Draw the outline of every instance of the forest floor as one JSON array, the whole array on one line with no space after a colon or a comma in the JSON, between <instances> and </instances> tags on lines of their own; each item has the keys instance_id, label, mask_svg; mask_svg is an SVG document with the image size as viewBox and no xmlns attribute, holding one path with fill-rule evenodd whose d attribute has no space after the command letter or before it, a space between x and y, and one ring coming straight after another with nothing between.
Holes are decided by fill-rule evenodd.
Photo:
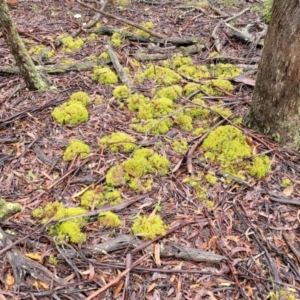
<instances>
[{"instance_id":1,"label":"forest floor","mask_svg":"<svg viewBox=\"0 0 300 300\"><path fill-rule=\"evenodd\" d=\"M266 25L262 12L263 5L258 1L218 0L207 2L169 1L137 1L126 7L108 5L103 11L111 15L100 16L98 25L82 29L97 13L77 3L51 0L47 1L23 1L11 6L11 12L21 37L39 69L51 84L51 90L36 92L26 89L2 36L0 36L0 188L1 204L19 204L18 212L0 220L0 299L267 299L300 299L299 182L299 154L284 150L268 138L242 125L249 108ZM51 113L77 91L87 92L91 101L87 106L88 120L77 125L59 124ZM81 159L78 153L70 160L65 160L65 150L74 138L83 141L90 148ZM97 82L96 66L106 66L120 78L111 84ZM121 224L115 227L106 225L98 214L109 210L117 214ZM141 219L151 222L145 230L134 231L132 224ZM150 35L124 22L126 20L149 27ZM127 133L125 142L112 140L111 133ZM76 39L62 44L59 39L76 33ZM76 208L81 217L73 218L69 208ZM91 198L83 200L84 192L90 192ZM114 52L121 66L117 70ZM162 66L175 72L164 73ZM96 1L85 1L89 5L94 6ZM124 85L130 86L129 96ZM69 227L63 232L62 223ZM108 136L108 144L101 139ZM262 164L254 169L256 161ZM166 226L159 223L160 217Z\"/></svg>"}]
</instances>

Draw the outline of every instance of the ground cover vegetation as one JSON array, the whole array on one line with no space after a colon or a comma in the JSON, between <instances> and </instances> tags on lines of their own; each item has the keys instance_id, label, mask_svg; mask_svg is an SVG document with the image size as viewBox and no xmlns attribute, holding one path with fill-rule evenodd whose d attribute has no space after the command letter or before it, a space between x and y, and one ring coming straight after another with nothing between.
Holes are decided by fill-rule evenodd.
<instances>
[{"instance_id":1,"label":"ground cover vegetation","mask_svg":"<svg viewBox=\"0 0 300 300\"><path fill-rule=\"evenodd\" d=\"M0 280L0 296L4 299L80 299L299 299L299 271L296 266L299 258L298 217L299 179L298 154L279 149L275 142L243 126L243 119L247 113L262 45L261 41L249 42L248 35L261 33L271 18L271 1L256 2L219 1L132 2L121 0L102 4L106 15L97 14L84 3L69 1L58 3L50 0L47 4L40 2L10 2L13 18L29 53L50 84L48 90L41 93L28 91L23 84L4 41L0 36L1 119L0 194L0 264L3 276Z\"/></svg>"}]
</instances>

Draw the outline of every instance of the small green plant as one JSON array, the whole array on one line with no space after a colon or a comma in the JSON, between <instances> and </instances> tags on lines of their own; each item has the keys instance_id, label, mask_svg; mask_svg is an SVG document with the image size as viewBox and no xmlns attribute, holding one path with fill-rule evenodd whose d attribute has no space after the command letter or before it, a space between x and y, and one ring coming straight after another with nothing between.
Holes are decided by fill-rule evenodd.
<instances>
[{"instance_id":1,"label":"small green plant","mask_svg":"<svg viewBox=\"0 0 300 300\"><path fill-rule=\"evenodd\" d=\"M252 10L255 11L261 12L264 18L266 23L268 24L270 22L271 18L272 8L273 4L273 0L263 0L263 6L262 8L256 5L252 7Z\"/></svg>"},{"instance_id":2,"label":"small green plant","mask_svg":"<svg viewBox=\"0 0 300 300\"><path fill-rule=\"evenodd\" d=\"M157 203L156 203L154 208L155 212L161 212L162 208L161 202L160 198Z\"/></svg>"},{"instance_id":3,"label":"small green plant","mask_svg":"<svg viewBox=\"0 0 300 300\"><path fill-rule=\"evenodd\" d=\"M291 180L287 178L283 178L281 181L281 186L284 187L288 187L292 185L292 181Z\"/></svg>"}]
</instances>

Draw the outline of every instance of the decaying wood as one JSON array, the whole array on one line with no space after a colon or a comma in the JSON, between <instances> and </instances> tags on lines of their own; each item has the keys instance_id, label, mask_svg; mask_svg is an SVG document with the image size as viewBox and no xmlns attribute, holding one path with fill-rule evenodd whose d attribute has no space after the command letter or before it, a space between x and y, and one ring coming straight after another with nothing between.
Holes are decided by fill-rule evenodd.
<instances>
[{"instance_id":1,"label":"decaying wood","mask_svg":"<svg viewBox=\"0 0 300 300\"><path fill-rule=\"evenodd\" d=\"M221 255L215 254L211 252L204 251L193 248L186 247L175 245L168 245L160 242L159 248L161 257L174 257L180 259L189 260L197 262L204 262L217 263L227 259L227 258ZM103 243L91 246L86 253L90 253L96 255L102 254L101 255L109 253L118 250L126 248L134 248L144 243L140 240L133 236L123 234L115 238ZM144 249L150 253L154 253L153 244ZM69 249L67 252L68 256L76 256L76 251Z\"/></svg>"},{"instance_id":2,"label":"decaying wood","mask_svg":"<svg viewBox=\"0 0 300 300\"><path fill-rule=\"evenodd\" d=\"M16 285L19 286L23 277L27 274L38 280L50 285L52 281L54 281L60 284L66 284L67 282L60 278L55 275L46 268L37 262L30 259L23 255L24 254L15 247L13 247L7 251L5 255L12 268L13 274L15 278ZM0 249L6 248L8 246L12 244L12 242L2 229L0 226Z\"/></svg>"},{"instance_id":3,"label":"decaying wood","mask_svg":"<svg viewBox=\"0 0 300 300\"><path fill-rule=\"evenodd\" d=\"M105 48L107 51L109 55L115 70L116 70L117 73L119 78L120 78L121 82L129 88L132 88L132 83L131 83L129 78L126 73L126 72L119 61L119 60L116 54L110 45L106 45Z\"/></svg>"}]
</instances>

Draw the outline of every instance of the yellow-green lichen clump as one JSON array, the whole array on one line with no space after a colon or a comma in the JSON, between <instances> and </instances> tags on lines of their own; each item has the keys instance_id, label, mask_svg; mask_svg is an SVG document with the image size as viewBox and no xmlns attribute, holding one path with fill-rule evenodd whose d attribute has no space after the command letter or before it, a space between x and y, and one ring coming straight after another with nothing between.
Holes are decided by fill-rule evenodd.
<instances>
[{"instance_id":1,"label":"yellow-green lichen clump","mask_svg":"<svg viewBox=\"0 0 300 300\"><path fill-rule=\"evenodd\" d=\"M242 71L241 68L235 67L234 65L227 63L228 64L218 63L220 64L210 66L210 70L212 74L212 76L220 78L232 78L237 76L241 74Z\"/></svg>"},{"instance_id":2,"label":"yellow-green lichen clump","mask_svg":"<svg viewBox=\"0 0 300 300\"><path fill-rule=\"evenodd\" d=\"M153 173L157 173L161 175L167 175L169 168L169 161L164 157L154 152L152 149L143 148L135 151L133 157L125 161L123 165L125 171L130 175L136 177L140 177L147 174Z\"/></svg>"},{"instance_id":3,"label":"yellow-green lichen clump","mask_svg":"<svg viewBox=\"0 0 300 300\"><path fill-rule=\"evenodd\" d=\"M245 180L245 174L247 173L258 178L263 178L268 172L270 164L270 160L268 156L263 155L254 157L251 161L245 161L245 159L249 159L252 155L251 148L247 142L246 136L243 135L242 131L231 125L227 125L219 127L210 133L201 146L205 152L205 157L211 161L211 162L219 164L224 172L228 173L241 178Z\"/></svg>"},{"instance_id":4,"label":"yellow-green lichen clump","mask_svg":"<svg viewBox=\"0 0 300 300\"><path fill-rule=\"evenodd\" d=\"M132 227L132 231L135 235L139 235L143 237L144 240L148 240L153 239L159 235L165 235L166 233L167 226L163 221L160 216L156 215L152 215L148 217L146 216L140 216L136 218L134 222Z\"/></svg>"},{"instance_id":5,"label":"yellow-green lichen clump","mask_svg":"<svg viewBox=\"0 0 300 300\"><path fill-rule=\"evenodd\" d=\"M113 91L113 96L117 99L121 99L128 98L130 93L130 88L126 87L128 86L123 85L121 86L117 86Z\"/></svg>"},{"instance_id":6,"label":"yellow-green lichen clump","mask_svg":"<svg viewBox=\"0 0 300 300\"><path fill-rule=\"evenodd\" d=\"M155 80L159 84L163 84L170 85L178 83L182 81L182 77L174 71L169 68L158 66L156 66L150 65L145 71L141 73L136 75L135 79L140 83L142 83L147 79Z\"/></svg>"},{"instance_id":7,"label":"yellow-green lichen clump","mask_svg":"<svg viewBox=\"0 0 300 300\"><path fill-rule=\"evenodd\" d=\"M154 98L166 98L170 99L174 101L179 100L182 95L182 88L178 85L173 85L171 86L162 88L158 90L155 94Z\"/></svg>"},{"instance_id":8,"label":"yellow-green lichen clump","mask_svg":"<svg viewBox=\"0 0 300 300\"><path fill-rule=\"evenodd\" d=\"M107 173L106 178L106 182L108 186L117 187L126 185L126 183L130 181L131 188L135 190L139 189L139 185L143 186L149 190L151 186L150 182L142 182L139 180L134 180L149 174L155 174L164 175L168 173L170 162L164 157L156 153L151 149L142 148L135 151L132 158L128 159L121 164L115 166L110 169Z\"/></svg>"},{"instance_id":9,"label":"yellow-green lichen clump","mask_svg":"<svg viewBox=\"0 0 300 300\"><path fill-rule=\"evenodd\" d=\"M119 47L120 46L123 44L124 37L119 33L114 33L111 38L111 42L110 40L111 45Z\"/></svg>"},{"instance_id":10,"label":"yellow-green lichen clump","mask_svg":"<svg viewBox=\"0 0 300 300\"><path fill-rule=\"evenodd\" d=\"M67 53L71 53L77 50L80 50L84 44L84 41L82 39L78 38L74 38L70 36L68 37L66 37L61 40L63 45L63 51Z\"/></svg>"},{"instance_id":11,"label":"yellow-green lichen clump","mask_svg":"<svg viewBox=\"0 0 300 300\"><path fill-rule=\"evenodd\" d=\"M91 77L92 80L97 81L102 84L114 84L118 82L118 78L116 74L111 70L107 67L96 67L95 69L94 67Z\"/></svg>"},{"instance_id":12,"label":"yellow-green lichen clump","mask_svg":"<svg viewBox=\"0 0 300 300\"><path fill-rule=\"evenodd\" d=\"M55 108L52 113L53 118L59 123L62 124L69 124L73 125L85 122L88 120L89 115L86 106L90 103L90 99L88 95L84 92L79 91L81 92L76 92L71 95L69 101L64 103L60 106Z\"/></svg>"},{"instance_id":13,"label":"yellow-green lichen clump","mask_svg":"<svg viewBox=\"0 0 300 300\"><path fill-rule=\"evenodd\" d=\"M121 222L117 214L113 213L114 212L106 211L108 212L103 212L98 215L98 220L103 227L111 228L118 227L121 225Z\"/></svg>"},{"instance_id":14,"label":"yellow-green lichen clump","mask_svg":"<svg viewBox=\"0 0 300 300\"><path fill-rule=\"evenodd\" d=\"M101 145L110 149L110 151L115 152L119 151L127 153L132 152L136 147L135 140L136 139L131 136L125 133L121 132L115 132L108 136L104 136L100 141Z\"/></svg>"},{"instance_id":15,"label":"yellow-green lichen clump","mask_svg":"<svg viewBox=\"0 0 300 300\"><path fill-rule=\"evenodd\" d=\"M111 206L113 206L119 204L123 202L120 192L118 190L114 190L102 192L97 192L97 190L88 190L82 195L81 200L81 206L85 207L86 208L97 207L95 208L100 207L107 204Z\"/></svg>"},{"instance_id":16,"label":"yellow-green lichen clump","mask_svg":"<svg viewBox=\"0 0 300 300\"><path fill-rule=\"evenodd\" d=\"M73 93L70 97L69 102L76 102L82 104L83 106L87 106L90 102L90 99L88 94L84 92L80 91Z\"/></svg>"},{"instance_id":17,"label":"yellow-green lichen clump","mask_svg":"<svg viewBox=\"0 0 300 300\"><path fill-rule=\"evenodd\" d=\"M141 25L143 27L146 29L151 30L153 27L154 26L152 22L142 22ZM147 37L151 35L150 34L140 29L137 29L136 31L136 35L141 36Z\"/></svg>"},{"instance_id":18,"label":"yellow-green lichen clump","mask_svg":"<svg viewBox=\"0 0 300 300\"><path fill-rule=\"evenodd\" d=\"M88 120L89 115L87 109L83 105L78 102L68 102L64 103L60 106L55 108L52 113L53 118L59 123L62 124L67 124L74 125L85 122Z\"/></svg>"},{"instance_id":19,"label":"yellow-green lichen clump","mask_svg":"<svg viewBox=\"0 0 300 300\"><path fill-rule=\"evenodd\" d=\"M90 149L88 145L81 141L76 139L69 141L69 145L66 149L63 156L63 160L65 161L69 161L73 159L77 156L78 156L82 159L86 158L90 153Z\"/></svg>"},{"instance_id":20,"label":"yellow-green lichen clump","mask_svg":"<svg viewBox=\"0 0 300 300\"><path fill-rule=\"evenodd\" d=\"M86 238L86 234L81 231L82 227L85 225L89 218L83 217L75 217L70 220L62 222L57 225L50 227L49 232L51 235L55 235L59 238L69 240L74 243L81 243L85 242ZM41 219L41 223L44 224L48 222L51 219L58 221L64 218L71 217L83 214L87 212L86 210L80 207L73 207L65 208L61 202L56 201L48 204L43 208L38 208L33 210L32 214L34 218Z\"/></svg>"}]
</instances>

